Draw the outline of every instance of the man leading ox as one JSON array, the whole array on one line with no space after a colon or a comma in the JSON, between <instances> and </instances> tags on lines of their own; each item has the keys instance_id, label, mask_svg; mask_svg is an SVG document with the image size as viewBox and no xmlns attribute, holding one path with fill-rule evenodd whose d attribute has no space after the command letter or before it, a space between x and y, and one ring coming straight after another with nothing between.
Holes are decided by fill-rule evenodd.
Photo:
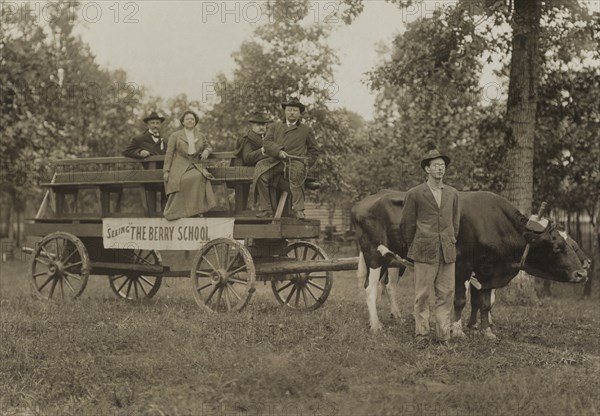
<instances>
[{"instance_id":1,"label":"man leading ox","mask_svg":"<svg viewBox=\"0 0 600 416\"><path fill-rule=\"evenodd\" d=\"M426 182L411 189L407 192L400 222L400 232L409 249L407 257L414 261L415 285L415 304L414 308L415 332L418 344L425 342L429 336L429 298L432 287L434 290L435 302L434 313L436 324L436 336L438 341L445 342L450 338L450 330L451 316L454 297L455 276L456 244L459 230L460 214L457 189L443 183L445 170L451 159L434 149L428 152L421 161L421 166L428 175Z\"/></svg>"}]
</instances>

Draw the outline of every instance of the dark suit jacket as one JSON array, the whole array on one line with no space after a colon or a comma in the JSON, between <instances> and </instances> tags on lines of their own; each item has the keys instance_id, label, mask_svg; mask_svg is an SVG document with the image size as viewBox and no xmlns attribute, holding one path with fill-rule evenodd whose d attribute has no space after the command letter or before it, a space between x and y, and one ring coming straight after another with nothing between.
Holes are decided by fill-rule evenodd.
<instances>
[{"instance_id":1,"label":"dark suit jacket","mask_svg":"<svg viewBox=\"0 0 600 416\"><path fill-rule=\"evenodd\" d=\"M166 193L171 194L180 190L180 182L184 173L193 165L208 179L212 176L200 162L200 157L203 151L207 149L212 152L209 144L204 135L196 130L193 131L196 139L195 147L196 151L194 155L188 155L188 141L184 129L181 129L171 134L168 140L167 152L165 157L163 171L169 173L169 178L166 184Z\"/></svg>"},{"instance_id":2,"label":"dark suit jacket","mask_svg":"<svg viewBox=\"0 0 600 416\"><path fill-rule=\"evenodd\" d=\"M282 162L278 155L281 150L283 150L290 155L308 157L308 163L311 167L315 162L318 156L318 149L316 140L312 128L299 122L289 128L286 123L279 121L272 124L267 131L263 142L266 154L270 157L260 160L257 164L254 173L251 195L253 200L256 201L257 188L256 183L261 176ZM298 160L291 163L302 164Z\"/></svg>"},{"instance_id":3,"label":"dark suit jacket","mask_svg":"<svg viewBox=\"0 0 600 416\"><path fill-rule=\"evenodd\" d=\"M441 204L439 208L432 193L426 182L409 190L406 194L400 222L400 231L403 239L409 248L407 257L417 262L426 263L436 263L440 261L439 257L440 247L443 254L444 263L452 263L456 261L456 243L459 231L460 213L457 190L444 183L442 193Z\"/></svg>"},{"instance_id":4,"label":"dark suit jacket","mask_svg":"<svg viewBox=\"0 0 600 416\"><path fill-rule=\"evenodd\" d=\"M246 135L245 135L238 141L234 155L241 158L244 166L255 166L258 161L267 157L267 156L262 153L261 149L263 145L262 138L251 130L249 130Z\"/></svg>"},{"instance_id":5,"label":"dark suit jacket","mask_svg":"<svg viewBox=\"0 0 600 416\"><path fill-rule=\"evenodd\" d=\"M264 140L264 144L265 152L273 158L278 160L278 153L282 150L291 155L309 157L309 167L314 164L318 156L318 149L316 140L312 128L304 124L298 122L289 128L286 123L280 122L276 122L271 125L266 134Z\"/></svg>"},{"instance_id":6,"label":"dark suit jacket","mask_svg":"<svg viewBox=\"0 0 600 416\"><path fill-rule=\"evenodd\" d=\"M166 141L163 139L163 149L160 148L160 141L155 143L150 133L147 129L146 131L135 137L131 139L130 143L127 147L122 153L124 156L132 158L141 159L140 151L147 150L152 155L163 155L166 153L167 145Z\"/></svg>"}]
</instances>

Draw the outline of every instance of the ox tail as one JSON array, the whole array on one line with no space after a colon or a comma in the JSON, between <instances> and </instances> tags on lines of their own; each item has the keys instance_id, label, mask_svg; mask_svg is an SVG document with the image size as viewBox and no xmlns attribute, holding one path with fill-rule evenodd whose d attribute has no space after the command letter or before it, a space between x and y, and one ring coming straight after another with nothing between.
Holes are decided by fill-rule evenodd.
<instances>
[{"instance_id":1,"label":"ox tail","mask_svg":"<svg viewBox=\"0 0 600 416\"><path fill-rule=\"evenodd\" d=\"M363 251L359 251L359 259L358 264L357 275L359 283L359 285L362 283L364 284L364 288L366 288L368 283L368 272L364 256L362 252ZM364 283L363 283L363 279L364 279Z\"/></svg>"}]
</instances>

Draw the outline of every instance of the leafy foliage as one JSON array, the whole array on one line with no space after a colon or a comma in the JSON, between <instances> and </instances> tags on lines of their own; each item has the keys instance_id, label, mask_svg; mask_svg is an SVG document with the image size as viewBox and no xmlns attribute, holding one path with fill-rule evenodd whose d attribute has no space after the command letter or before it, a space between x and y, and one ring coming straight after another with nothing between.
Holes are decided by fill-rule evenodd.
<instances>
[{"instance_id":1,"label":"leafy foliage","mask_svg":"<svg viewBox=\"0 0 600 416\"><path fill-rule=\"evenodd\" d=\"M219 138L219 142L214 144L216 149L233 149L236 139L248 129L246 118L253 111L267 112L274 120L282 116L280 103L293 96L299 97L308 107L303 120L314 129L321 153L313 173L319 177L323 189L314 197L327 199L347 188L340 173L348 150L346 145L350 133L343 112L330 111L327 106L332 93L337 87L333 82L333 66L339 62L336 55L326 42L331 29L327 24L307 22L305 18L309 15L309 0L292 2L269 2L271 17L268 22L256 28L252 40L245 41L233 56L236 64L233 75L230 79L223 74L218 75L213 86L215 102L211 110L207 111L202 121L203 129L212 137Z\"/></svg>"},{"instance_id":2,"label":"leafy foliage","mask_svg":"<svg viewBox=\"0 0 600 416\"><path fill-rule=\"evenodd\" d=\"M371 72L371 85L378 93L376 104L376 119L367 129L362 143L356 145L367 150L355 155L357 170L350 179L359 197L386 187L406 189L424 178L418 164L419 156L432 145L448 151L453 160L447 181L463 189L484 189L502 193L507 183L506 158L514 142L506 115L506 103L503 98L490 103L478 84L483 62L499 61L505 64L496 72L501 81L508 79L511 48L511 32L508 23L513 11L502 2L482 2L478 4L464 2L452 7L436 10L429 16L408 24L405 32L398 35L391 49L383 51L383 62ZM556 2L544 3L540 29L541 75L534 160L534 199L549 201L554 206L575 210L586 208L591 213L598 204L598 140L593 138L597 131L598 106L598 14L589 15L587 10L574 2Z\"/></svg>"},{"instance_id":3,"label":"leafy foliage","mask_svg":"<svg viewBox=\"0 0 600 416\"><path fill-rule=\"evenodd\" d=\"M64 13L46 24L14 14L3 15L3 24L0 28L0 83L3 97L0 123L3 133L0 137L0 154L3 178L2 190L8 194L17 207L23 207L27 199L38 192L37 183L49 180L47 160L66 157L98 156L118 154L126 141L136 131L130 122L133 118L133 108L139 100L134 84L128 83L124 71L110 71L100 68L88 47L72 33L75 21L70 14Z\"/></svg>"},{"instance_id":4,"label":"leafy foliage","mask_svg":"<svg viewBox=\"0 0 600 416\"><path fill-rule=\"evenodd\" d=\"M460 7L435 10L430 18L423 18L407 25L407 30L395 39L389 58L370 73L371 87L378 91L376 106L376 119L369 129L366 145L370 150L357 156L359 171L352 181L359 196L387 187L406 189L423 180L424 176L418 162L423 153L434 146L447 151L453 160L448 181L463 189L495 188L499 185L484 164L493 159L489 153L500 148L501 134L495 121L489 120L486 124L478 125L477 121L484 118L494 119L498 112L498 107L482 105L479 78L482 66L481 57L485 50L486 40L476 26L476 18ZM370 171L370 181L365 180L364 175ZM485 148L481 140L487 141Z\"/></svg>"}]
</instances>

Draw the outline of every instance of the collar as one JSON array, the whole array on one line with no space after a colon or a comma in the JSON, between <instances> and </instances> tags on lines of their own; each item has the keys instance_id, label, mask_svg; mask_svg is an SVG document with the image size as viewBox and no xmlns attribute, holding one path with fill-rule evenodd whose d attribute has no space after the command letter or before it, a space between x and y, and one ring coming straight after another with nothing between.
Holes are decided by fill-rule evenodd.
<instances>
[{"instance_id":1,"label":"collar","mask_svg":"<svg viewBox=\"0 0 600 416\"><path fill-rule=\"evenodd\" d=\"M256 133L250 129L247 134L246 137L252 142L260 146L262 146L264 135L260 135Z\"/></svg>"},{"instance_id":2,"label":"collar","mask_svg":"<svg viewBox=\"0 0 600 416\"><path fill-rule=\"evenodd\" d=\"M287 126L287 127L291 127L298 126L299 124L299 120L293 123L288 122L287 118L285 122Z\"/></svg>"},{"instance_id":3,"label":"collar","mask_svg":"<svg viewBox=\"0 0 600 416\"><path fill-rule=\"evenodd\" d=\"M191 129L191 130L184 128L183 131L185 137L189 139L191 139L195 141L196 139L195 129Z\"/></svg>"},{"instance_id":4,"label":"collar","mask_svg":"<svg viewBox=\"0 0 600 416\"><path fill-rule=\"evenodd\" d=\"M431 184L428 179L426 182L426 183L428 186L432 191L441 190L444 188L444 184L442 182L440 186L437 186L437 184Z\"/></svg>"}]
</instances>

